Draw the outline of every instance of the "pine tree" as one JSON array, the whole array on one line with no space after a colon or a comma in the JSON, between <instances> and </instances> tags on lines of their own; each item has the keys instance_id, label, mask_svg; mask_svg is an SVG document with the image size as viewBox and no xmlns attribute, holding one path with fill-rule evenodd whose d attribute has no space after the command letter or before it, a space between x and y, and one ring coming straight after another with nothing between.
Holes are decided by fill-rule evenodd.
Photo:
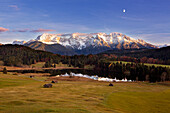
<instances>
[{"instance_id":1,"label":"pine tree","mask_svg":"<svg viewBox=\"0 0 170 113\"><path fill-rule=\"evenodd\" d=\"M47 61L44 66L46 68L51 67L50 63L51 62Z\"/></svg>"}]
</instances>

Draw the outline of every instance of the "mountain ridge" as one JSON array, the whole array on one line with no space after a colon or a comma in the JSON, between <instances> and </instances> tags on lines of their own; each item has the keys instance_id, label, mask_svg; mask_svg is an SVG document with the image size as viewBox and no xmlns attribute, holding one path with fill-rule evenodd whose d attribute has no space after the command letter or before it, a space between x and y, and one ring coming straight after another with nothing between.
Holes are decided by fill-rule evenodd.
<instances>
[{"instance_id":1,"label":"mountain ridge","mask_svg":"<svg viewBox=\"0 0 170 113\"><path fill-rule=\"evenodd\" d=\"M69 49L59 44L45 44L41 42L37 41L33 42L31 42L27 44L24 44L24 46L27 46L36 50L48 51L49 52L56 54L66 55L70 55L77 54L71 49Z\"/></svg>"},{"instance_id":2,"label":"mountain ridge","mask_svg":"<svg viewBox=\"0 0 170 113\"><path fill-rule=\"evenodd\" d=\"M45 33L41 35L40 35L35 39L33 39L27 42L23 41L14 41L13 44L15 44L24 45L35 49L53 52L53 53L57 53L65 55L78 54L94 54L102 52L107 50L118 49L137 49L146 48L148 49L157 48L157 47L149 43L148 43L141 39L137 39L137 40L123 34L121 33L113 32L109 34L103 33L88 33L90 34L85 33L81 33L63 34L51 34ZM64 51L65 53L61 52ZM40 42L42 43L37 43Z\"/></svg>"}]
</instances>

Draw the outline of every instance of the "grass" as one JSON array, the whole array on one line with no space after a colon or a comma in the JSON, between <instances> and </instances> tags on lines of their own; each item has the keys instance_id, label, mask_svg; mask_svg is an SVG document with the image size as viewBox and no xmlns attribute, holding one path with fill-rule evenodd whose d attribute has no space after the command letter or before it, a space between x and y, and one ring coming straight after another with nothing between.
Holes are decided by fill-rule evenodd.
<instances>
[{"instance_id":1,"label":"grass","mask_svg":"<svg viewBox=\"0 0 170 113\"><path fill-rule=\"evenodd\" d=\"M166 65L158 64L154 64L144 63L144 65L151 66L155 65L153 66L158 67L160 66L162 67L166 67L170 68L170 65Z\"/></svg>"},{"instance_id":2,"label":"grass","mask_svg":"<svg viewBox=\"0 0 170 113\"><path fill-rule=\"evenodd\" d=\"M160 112L164 112L168 113L170 105L169 107L170 101L169 103L170 98L168 94L170 94L170 90L166 90L168 91L159 92L155 93L156 92L124 92L114 93L110 95L109 95L107 103L107 105L114 109L115 107L118 110L128 113L132 113L136 112L140 113L141 112L145 113ZM142 112L141 110L142 108ZM163 103L165 104L162 104Z\"/></svg>"},{"instance_id":3,"label":"grass","mask_svg":"<svg viewBox=\"0 0 170 113\"><path fill-rule=\"evenodd\" d=\"M154 64L144 63L144 65L151 66L155 65L153 66L158 67L160 66L162 67L166 67L170 68L170 65L157 64ZM115 63L120 62L118 63L122 62L124 64L131 63L133 62L120 61L109 61L111 64L112 62Z\"/></svg>"},{"instance_id":4,"label":"grass","mask_svg":"<svg viewBox=\"0 0 170 113\"><path fill-rule=\"evenodd\" d=\"M44 66L45 62L37 62L36 64L32 64L31 66L37 68L42 68ZM66 67L66 68L70 66L68 64L64 64L61 62L58 64L56 64L56 67ZM94 67L94 65L85 65L85 69L93 69ZM71 65L70 68L74 68L75 67ZM78 68L77 66L76 68Z\"/></svg>"},{"instance_id":5,"label":"grass","mask_svg":"<svg viewBox=\"0 0 170 113\"><path fill-rule=\"evenodd\" d=\"M58 63L60 64L56 64L56 67L69 67L68 64L62 64L62 62ZM71 67L73 67L72 65Z\"/></svg>"},{"instance_id":6,"label":"grass","mask_svg":"<svg viewBox=\"0 0 170 113\"><path fill-rule=\"evenodd\" d=\"M88 69L92 69L96 66L92 65L85 65L85 67L83 68Z\"/></svg>"},{"instance_id":7,"label":"grass","mask_svg":"<svg viewBox=\"0 0 170 113\"><path fill-rule=\"evenodd\" d=\"M27 77L28 78L24 77L19 77L19 79L16 75L8 74L4 74L0 73L0 88L16 86L22 85L29 84L36 81L33 81L35 80L30 79Z\"/></svg>"},{"instance_id":8,"label":"grass","mask_svg":"<svg viewBox=\"0 0 170 113\"><path fill-rule=\"evenodd\" d=\"M30 65L33 67L40 68L42 68L44 66L45 62L38 62L35 64Z\"/></svg>"},{"instance_id":9,"label":"grass","mask_svg":"<svg viewBox=\"0 0 170 113\"><path fill-rule=\"evenodd\" d=\"M158 113L156 112L168 113L170 106L170 86L166 85L156 84L142 83L144 82L138 83L114 83L113 87L108 86L109 83L103 82L98 82L76 81L59 81L59 83L53 85L53 88L43 88L42 85L49 82L40 81L30 78L22 76L12 75L10 73L6 75L0 73L0 112L5 113L52 113L56 112L61 113L110 113L136 113L140 112L147 113Z\"/></svg>"},{"instance_id":10,"label":"grass","mask_svg":"<svg viewBox=\"0 0 170 113\"><path fill-rule=\"evenodd\" d=\"M42 68L44 66L45 62L37 62L36 64L32 64L33 67L38 68ZM56 67L70 67L66 64L62 64L62 62L58 63L60 64L56 64ZM73 67L72 65L71 67Z\"/></svg>"}]
</instances>

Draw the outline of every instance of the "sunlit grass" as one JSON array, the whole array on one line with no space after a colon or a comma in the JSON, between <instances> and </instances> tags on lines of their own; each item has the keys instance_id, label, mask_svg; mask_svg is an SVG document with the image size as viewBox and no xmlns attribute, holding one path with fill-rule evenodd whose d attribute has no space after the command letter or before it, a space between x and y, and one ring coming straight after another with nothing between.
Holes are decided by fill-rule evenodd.
<instances>
[{"instance_id":1,"label":"sunlit grass","mask_svg":"<svg viewBox=\"0 0 170 113\"><path fill-rule=\"evenodd\" d=\"M37 62L36 64L32 64L32 67L41 68L44 66L45 62Z\"/></svg>"},{"instance_id":2,"label":"sunlit grass","mask_svg":"<svg viewBox=\"0 0 170 113\"><path fill-rule=\"evenodd\" d=\"M32 64L31 66L37 68L42 68L45 64L45 62L37 62L36 64ZM64 64L61 62L57 64L55 64L57 68L58 67L69 67L69 66L68 64ZM74 67L72 66L70 66L70 67ZM53 63L53 65L54 65L54 64Z\"/></svg>"},{"instance_id":3,"label":"sunlit grass","mask_svg":"<svg viewBox=\"0 0 170 113\"><path fill-rule=\"evenodd\" d=\"M170 68L170 65L157 64L154 64L144 63L144 65L151 66L159 67L159 66L163 67L167 67ZM119 62L118 63L122 62L124 64L130 63L130 64L134 62L119 61L110 61L108 62L113 63L111 62L115 63ZM141 64L142 64L142 63L141 62Z\"/></svg>"},{"instance_id":4,"label":"sunlit grass","mask_svg":"<svg viewBox=\"0 0 170 113\"><path fill-rule=\"evenodd\" d=\"M170 87L162 85L157 84L141 83L112 83L114 84L113 88L108 86L109 83L103 82L98 82L76 81L61 81L57 84L53 84L53 88L45 88L41 87L46 83L50 83L48 82L36 80L34 78L30 78L26 76L21 76L9 74L5 75L1 73L0 76L0 112L7 113L45 113L49 112L70 113L115 113L123 112L126 113L136 113L140 112L151 113L163 112L168 113L170 106ZM39 77L35 78L39 80Z\"/></svg>"},{"instance_id":5,"label":"sunlit grass","mask_svg":"<svg viewBox=\"0 0 170 113\"><path fill-rule=\"evenodd\" d=\"M153 66L158 67L160 66L162 67L166 67L170 68L170 65L166 65L158 64L154 64L144 63L144 65L151 66L155 65Z\"/></svg>"},{"instance_id":6,"label":"sunlit grass","mask_svg":"<svg viewBox=\"0 0 170 113\"><path fill-rule=\"evenodd\" d=\"M64 64L61 62L57 64L56 63L56 67L69 67L69 66L68 64ZM70 66L70 67L74 67L72 66Z\"/></svg>"},{"instance_id":7,"label":"sunlit grass","mask_svg":"<svg viewBox=\"0 0 170 113\"><path fill-rule=\"evenodd\" d=\"M109 107L113 109L118 109L116 110L122 111L128 113L141 113L139 112L148 113L155 113L162 112L166 113L170 112L169 110L170 104L170 98L169 93L170 95L170 90L165 90L167 91L157 92L122 92L114 93L108 96L108 98L106 102Z\"/></svg>"}]
</instances>

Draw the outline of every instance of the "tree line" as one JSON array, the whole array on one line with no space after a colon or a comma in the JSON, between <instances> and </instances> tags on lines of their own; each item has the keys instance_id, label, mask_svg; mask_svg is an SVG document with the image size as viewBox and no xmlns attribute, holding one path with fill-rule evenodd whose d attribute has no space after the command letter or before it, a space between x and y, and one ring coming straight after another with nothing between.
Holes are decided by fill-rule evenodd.
<instances>
[{"instance_id":1,"label":"tree line","mask_svg":"<svg viewBox=\"0 0 170 113\"><path fill-rule=\"evenodd\" d=\"M38 62L46 62L52 60L52 62L56 62L56 63L60 62L61 58L61 56L57 54L53 54L49 52L42 51L31 49L31 48L20 45L2 45L4 46L0 46L0 61L3 61L5 66L16 66L20 67L21 66L34 64Z\"/></svg>"},{"instance_id":2,"label":"tree line","mask_svg":"<svg viewBox=\"0 0 170 113\"><path fill-rule=\"evenodd\" d=\"M31 49L31 48L20 45L3 45L1 46L0 47L0 61L3 61L5 66L21 66L34 64L38 62L46 62L44 66L45 67L47 67L56 66L52 64L57 64L60 62L64 63L62 64L67 64L70 66L84 68L85 65L94 65L101 61L105 60L106 61L124 61L138 63L144 63L163 64L170 64L170 58L168 57L164 60L158 58L146 57L146 56L138 58L129 56L121 56L113 54L103 54L91 55L93 54L87 55L81 55L67 56L55 54L48 52L37 50ZM160 51L163 53L165 53L165 51ZM168 52L166 54L170 56Z\"/></svg>"},{"instance_id":3,"label":"tree line","mask_svg":"<svg viewBox=\"0 0 170 113\"><path fill-rule=\"evenodd\" d=\"M130 80L137 81L143 81L158 82L169 81L170 79L170 68L164 67L157 67L153 65L154 66L148 66L143 64L137 63L127 63L127 64L120 62L115 63L111 63L99 62L95 67L94 69L97 74L106 77L114 78L116 77L118 79L122 79L126 78Z\"/></svg>"},{"instance_id":4,"label":"tree line","mask_svg":"<svg viewBox=\"0 0 170 113\"><path fill-rule=\"evenodd\" d=\"M154 82L157 81L166 81L170 80L169 76L170 72L169 71L170 69L165 67L146 66L146 65L142 64L146 62L151 63L161 63L161 60L159 59L143 57L142 58L138 58L127 56L117 56L114 54L103 54L91 55L93 54L87 55L81 55L67 56L55 54L48 52L31 49L31 48L20 45L2 45L4 46L0 46L0 61L3 61L5 66L21 66L34 64L38 62L45 62L44 68L45 67L49 67L53 66L53 67L57 66L54 64L57 64L61 62L64 64L68 64L68 66L72 66L76 67L83 68L87 65L91 65L94 66L95 73L98 75L113 78L115 77L119 79L125 78L133 80L146 81ZM120 63L112 63L112 66L109 62L111 61L122 61L133 62L131 63L126 63L128 64ZM169 60L170 59L166 59L164 62Z\"/></svg>"}]
</instances>

